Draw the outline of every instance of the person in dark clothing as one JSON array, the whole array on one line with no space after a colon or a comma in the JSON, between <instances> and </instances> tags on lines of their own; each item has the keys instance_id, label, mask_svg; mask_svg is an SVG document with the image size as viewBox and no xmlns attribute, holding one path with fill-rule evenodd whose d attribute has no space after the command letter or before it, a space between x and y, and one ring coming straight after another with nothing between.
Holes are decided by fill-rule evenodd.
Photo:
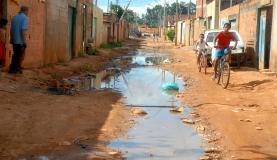
<instances>
[{"instance_id":1,"label":"person in dark clothing","mask_svg":"<svg viewBox=\"0 0 277 160\"><path fill-rule=\"evenodd\" d=\"M13 45L13 49L14 53L12 59L11 65L10 66L9 73L16 74L14 73L18 73L22 74L22 63L24 59L25 53L25 49L27 48L26 41L26 37L27 37L26 33L28 29L28 18L29 8L26 6L21 6L20 11L17 15L12 18L10 34L11 34L11 44Z\"/></svg>"}]
</instances>

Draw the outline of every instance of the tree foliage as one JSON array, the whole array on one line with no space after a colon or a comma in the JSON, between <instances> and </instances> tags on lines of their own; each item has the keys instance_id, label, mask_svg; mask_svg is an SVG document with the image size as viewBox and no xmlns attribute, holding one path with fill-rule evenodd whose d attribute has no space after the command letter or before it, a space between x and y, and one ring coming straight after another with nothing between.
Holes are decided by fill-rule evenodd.
<instances>
[{"instance_id":1,"label":"tree foliage","mask_svg":"<svg viewBox=\"0 0 277 160\"><path fill-rule=\"evenodd\" d=\"M134 22L138 21L139 18L137 14L132 10L128 9L125 14L123 18L128 22L131 23L136 23ZM120 5L116 5L114 3L111 7L111 12L116 14L116 20L119 21L122 16L124 12L124 10Z\"/></svg>"},{"instance_id":2,"label":"tree foliage","mask_svg":"<svg viewBox=\"0 0 277 160\"><path fill-rule=\"evenodd\" d=\"M164 10L163 6L159 5L157 5L152 8L147 8L147 12L145 16L145 22L148 26L152 27L156 27L162 24L163 22ZM167 4L165 9L166 11L166 15L167 15L171 16L176 15L176 11L177 3L172 3L171 5ZM188 14L189 3L181 2L180 2L178 6L179 12L180 15L184 15ZM192 3L190 6L190 13L191 15L195 14L195 9L196 11L195 4Z\"/></svg>"}]
</instances>

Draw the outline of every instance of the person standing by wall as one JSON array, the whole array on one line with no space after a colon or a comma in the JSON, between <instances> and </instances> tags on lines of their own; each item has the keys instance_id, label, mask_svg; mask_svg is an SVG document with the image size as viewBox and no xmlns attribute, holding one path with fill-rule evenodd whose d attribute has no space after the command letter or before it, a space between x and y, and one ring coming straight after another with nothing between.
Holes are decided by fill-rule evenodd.
<instances>
[{"instance_id":1,"label":"person standing by wall","mask_svg":"<svg viewBox=\"0 0 277 160\"><path fill-rule=\"evenodd\" d=\"M1 74L1 69L5 66L6 58L6 51L7 37L6 26L8 22L6 19L0 19L0 76Z\"/></svg>"},{"instance_id":2,"label":"person standing by wall","mask_svg":"<svg viewBox=\"0 0 277 160\"><path fill-rule=\"evenodd\" d=\"M12 59L11 65L10 66L9 73L14 74L18 73L22 74L22 63L24 59L25 54L25 50L27 47L26 41L27 37L28 23L28 19L29 7L25 6L21 6L20 11L17 15L12 18L10 34L11 34L11 41L10 41L13 46L13 49L14 53Z\"/></svg>"}]
</instances>

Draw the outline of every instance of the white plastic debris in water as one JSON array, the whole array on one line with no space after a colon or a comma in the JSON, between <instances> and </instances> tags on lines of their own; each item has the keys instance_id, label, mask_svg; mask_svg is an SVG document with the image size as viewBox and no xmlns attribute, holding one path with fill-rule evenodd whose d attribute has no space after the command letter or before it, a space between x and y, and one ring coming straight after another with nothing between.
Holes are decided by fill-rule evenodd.
<instances>
[{"instance_id":1,"label":"white plastic debris in water","mask_svg":"<svg viewBox=\"0 0 277 160\"><path fill-rule=\"evenodd\" d=\"M163 62L164 64L168 64L171 63L169 59L165 59Z\"/></svg>"}]
</instances>

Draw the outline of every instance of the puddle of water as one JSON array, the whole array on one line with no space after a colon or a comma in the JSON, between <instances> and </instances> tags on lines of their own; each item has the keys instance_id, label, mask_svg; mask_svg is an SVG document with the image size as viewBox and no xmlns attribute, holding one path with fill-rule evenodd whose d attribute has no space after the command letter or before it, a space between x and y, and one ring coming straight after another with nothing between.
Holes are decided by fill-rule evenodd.
<instances>
[{"instance_id":1,"label":"puddle of water","mask_svg":"<svg viewBox=\"0 0 277 160\"><path fill-rule=\"evenodd\" d=\"M170 113L170 109L166 107L177 106L181 106L180 102L177 101L175 96L177 92L167 92L162 90L162 84L175 82L180 88L180 90L184 90L184 82L181 80L173 73L166 71L154 66L149 66L151 67L135 67L117 77L112 83L114 84L114 89L121 92L125 99L125 103L130 106L140 107L148 113L147 117L136 119L137 123L128 133L126 137L115 140L110 143L109 147L120 150L124 153L127 159L137 160L144 159L155 159L164 160L173 159L177 160L179 159L194 160L198 159L205 152L201 149L202 141L193 128L185 125L180 120L180 118L187 118L188 114L184 115ZM145 66L148 56L139 55L132 59L132 60L141 65ZM186 107L186 112L190 112L190 109ZM160 57L161 61L165 60Z\"/></svg>"},{"instance_id":2,"label":"puddle of water","mask_svg":"<svg viewBox=\"0 0 277 160\"><path fill-rule=\"evenodd\" d=\"M73 86L77 86L77 90L81 90L88 91L98 89L112 89L121 93L125 100L126 105L133 107L140 107L148 113L144 118L139 118L135 119L137 123L128 133L127 136L110 142L109 147L122 151L127 159L135 160L146 159L151 159L166 160L170 159L179 160L177 159L196 160L204 154L202 147L202 140L197 134L196 130L188 125L184 125L180 118L187 118L189 114L172 114L170 111L170 107L181 106L183 105L175 98L178 91L164 91L161 86L166 83L175 83L179 86L180 90L185 90L183 81L178 78L176 74L166 71L154 65L159 64L169 60L167 56L150 53L150 54L141 52L135 56L122 57L113 61L115 63L126 60L135 65L124 72L117 68L111 68L96 74L93 74L69 78L67 81L74 84ZM190 112L190 108L186 108L185 113Z\"/></svg>"}]
</instances>

